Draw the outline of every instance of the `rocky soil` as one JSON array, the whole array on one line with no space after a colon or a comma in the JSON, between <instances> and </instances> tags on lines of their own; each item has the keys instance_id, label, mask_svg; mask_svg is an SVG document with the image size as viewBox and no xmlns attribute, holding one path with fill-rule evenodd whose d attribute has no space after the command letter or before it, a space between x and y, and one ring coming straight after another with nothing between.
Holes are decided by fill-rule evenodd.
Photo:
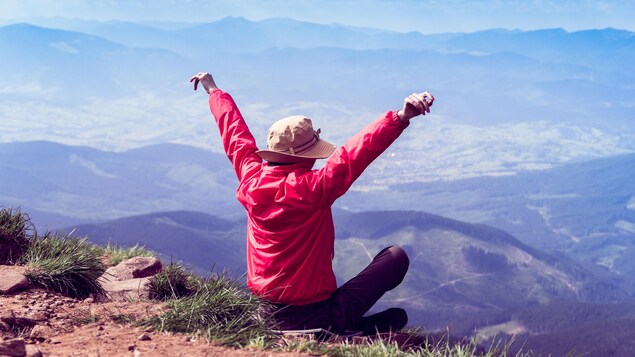
<instances>
[{"instance_id":1,"label":"rocky soil","mask_svg":"<svg viewBox=\"0 0 635 357\"><path fill-rule=\"evenodd\" d=\"M25 267L0 265L0 356L256 356L307 356L306 354L236 349L215 345L204 340L178 334L159 333L137 327L128 322L133 320L159 314L167 309L163 304L147 300L146 278L160 269L143 267L126 271L116 269L106 273L104 284L112 293L105 299L88 298L83 300L73 299L32 286L23 276ZM140 274L132 272L145 269L150 272ZM127 263L138 268L139 262ZM150 266L157 263L150 261Z\"/></svg>"}]
</instances>

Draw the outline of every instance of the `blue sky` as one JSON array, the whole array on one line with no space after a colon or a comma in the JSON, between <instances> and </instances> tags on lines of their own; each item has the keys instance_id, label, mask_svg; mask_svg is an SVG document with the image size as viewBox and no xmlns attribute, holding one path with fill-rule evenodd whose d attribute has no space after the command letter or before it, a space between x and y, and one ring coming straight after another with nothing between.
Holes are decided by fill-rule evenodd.
<instances>
[{"instance_id":1,"label":"blue sky","mask_svg":"<svg viewBox=\"0 0 635 357\"><path fill-rule=\"evenodd\" d=\"M535 0L366 0L265 0L259 1L241 0L24 0L1 0L0 5L0 19L19 19L35 16L60 16L85 19L105 20L210 22L228 16L242 16L252 20L274 17L287 17L318 23L338 23L402 31L419 31L425 33L454 32L469 32L489 28L532 29L561 27L571 31L586 29L611 27L635 31L635 0L561 0L557 1Z\"/></svg>"}]
</instances>

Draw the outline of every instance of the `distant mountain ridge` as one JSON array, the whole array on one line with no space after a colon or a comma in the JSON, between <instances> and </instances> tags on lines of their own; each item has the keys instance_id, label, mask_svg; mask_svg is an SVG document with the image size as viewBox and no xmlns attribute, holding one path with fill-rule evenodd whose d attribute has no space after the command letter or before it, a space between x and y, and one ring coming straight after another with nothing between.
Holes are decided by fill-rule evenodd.
<instances>
[{"instance_id":1,"label":"distant mountain ridge","mask_svg":"<svg viewBox=\"0 0 635 357\"><path fill-rule=\"evenodd\" d=\"M110 243L128 246L140 244L151 250L161 254L164 260L177 262L182 261L186 263L199 274L204 276L210 274L215 268L218 272L228 268L234 275L241 276L246 270L245 255L245 239L244 222L224 219L204 213L189 211L156 212L145 215L126 217L95 224L85 224L69 227L62 230L75 234L88 237L91 241L100 244L106 244Z\"/></svg>"},{"instance_id":2,"label":"distant mountain ridge","mask_svg":"<svg viewBox=\"0 0 635 357\"><path fill-rule=\"evenodd\" d=\"M422 210L472 222L479 222L505 230L528 245L547 251L559 251L567 254L571 257L607 274L607 278L619 281L629 293L635 291L633 256L635 249L633 242L635 218L633 209L629 204L635 198L635 183L631 178L635 172L635 155L630 154L590 161L570 164L548 170L531 171L505 177L478 178L448 182L399 184L382 191L350 192L341 202L352 210L364 210L381 208Z\"/></svg>"},{"instance_id":3,"label":"distant mountain ridge","mask_svg":"<svg viewBox=\"0 0 635 357\"><path fill-rule=\"evenodd\" d=\"M630 57L634 56L633 47L635 43L635 33L629 31L610 28L568 32L561 28L527 31L497 29L480 31L455 37L446 42L452 47L468 50L475 50L491 52L510 52L524 54L542 60L572 61L580 64L584 63L588 64L592 60L600 60L599 55L610 51L620 50L623 55ZM570 50L577 50L577 56L570 58Z\"/></svg>"},{"instance_id":4,"label":"distant mountain ridge","mask_svg":"<svg viewBox=\"0 0 635 357\"><path fill-rule=\"evenodd\" d=\"M226 18L215 22L169 30L128 22L99 22L64 20L40 20L63 31L21 24L0 27L0 50L6 54L4 65L0 70L0 84L15 92L14 85L25 75L25 67L41 68L27 78L32 83L47 89L56 101L90 98L89 94L97 90L103 95L124 96L141 91L159 91L171 87L170 94L192 72L191 68L213 68L216 73L238 81L234 87L252 97L262 96L269 103L283 105L290 100L305 101L326 92L337 92L335 96L377 111L392 103L383 92L375 94L372 88L382 88L391 92L410 91L423 83L436 91L449 105L437 112L471 123L495 123L543 118L581 122L601 125L593 119L601 116L615 122L606 129L623 124L631 109L632 88L628 85L635 74L627 64L635 56L633 33L611 29L570 32L559 29L524 31L491 30L467 34L445 34L425 35L415 32L403 33L336 25L324 25L285 19L250 21L243 18ZM72 69L99 74L92 82L92 90ZM579 111L579 100L612 105L589 106ZM334 54L324 58L313 54L328 51ZM480 115L474 116L473 107L478 107ZM423 72L415 69L432 68L436 70ZM312 84L308 86L297 85L298 81ZM87 46L92 42L101 46Z\"/></svg>"},{"instance_id":5,"label":"distant mountain ridge","mask_svg":"<svg viewBox=\"0 0 635 357\"><path fill-rule=\"evenodd\" d=\"M25 211L34 211L34 219L40 224L60 228L59 222L40 219L40 212L96 221L168 209L193 209L209 211L219 215L235 215L240 212L240 205L233 199L237 181L226 156L188 146L173 144L162 144L121 152L107 152L84 147L73 147L47 142L0 144L0 182L5 189L0 192L0 204L4 206L22 206ZM61 221L68 223L68 218Z\"/></svg>"},{"instance_id":6,"label":"distant mountain ridge","mask_svg":"<svg viewBox=\"0 0 635 357\"><path fill-rule=\"evenodd\" d=\"M489 177L449 182L404 183L377 190L364 189L376 179L371 168L335 206L353 211L399 209L433 212L446 217L500 228L522 241L526 245L515 247L541 257L533 248L543 250L581 262L603 279L620 285L629 292L633 292L633 242L633 205L635 193L629 168L635 166L633 154L617 157L568 165L549 170L531 172L508 177ZM18 207L30 213L38 225L56 229L74 224L94 222L166 210L197 210L231 219L242 217L245 212L234 196L238 181L225 155L182 145L164 144L140 148L122 152L106 152L83 147L72 147L46 142L0 143L0 184L8 189L0 191L0 205ZM392 234L407 222L397 218L395 227L381 219L375 219L356 227L354 222L343 223L340 233L359 232L365 239ZM505 236L498 231L487 233L488 227L484 225L478 237L490 236L505 240ZM468 235L475 225L463 226L455 225L456 232ZM435 217L425 219L427 227L435 226Z\"/></svg>"},{"instance_id":7,"label":"distant mountain ridge","mask_svg":"<svg viewBox=\"0 0 635 357\"><path fill-rule=\"evenodd\" d=\"M0 27L0 49L4 55L0 73L3 77L2 84L10 89L9 94L21 93L14 100L23 100L30 97L41 95L43 90L47 95L47 100L67 104L93 97L98 93L101 98L112 98L133 93L141 86L158 82L155 73L156 69L171 66L186 66L186 61L176 53L160 48L134 48L93 35L79 32L47 28L23 23ZM30 71L31 75L22 84L28 86L35 83L43 87L28 93L12 87ZM85 74L90 74L90 79L86 81Z\"/></svg>"}]
</instances>

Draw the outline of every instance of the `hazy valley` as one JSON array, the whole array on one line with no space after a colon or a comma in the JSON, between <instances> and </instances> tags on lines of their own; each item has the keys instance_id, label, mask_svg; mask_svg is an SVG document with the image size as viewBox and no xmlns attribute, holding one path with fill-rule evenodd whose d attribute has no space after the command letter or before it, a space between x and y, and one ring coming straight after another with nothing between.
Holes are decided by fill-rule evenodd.
<instances>
[{"instance_id":1,"label":"hazy valley","mask_svg":"<svg viewBox=\"0 0 635 357\"><path fill-rule=\"evenodd\" d=\"M567 162L633 152L635 143L632 125L633 91L630 85L635 75L627 62L635 58L633 33L608 29L569 33L556 29L530 32L495 30L469 34L406 34L336 25L319 25L283 19L254 22L239 18L230 19L173 30L126 22L90 22L59 19L39 20L45 27L17 23L0 28L0 49L4 55L0 69L0 117L4 129L0 135L0 142L46 140L118 151L167 141L222 151L210 126L211 119L203 95L192 92L187 79L200 69L213 72L220 86L234 95L259 142L272 120L297 112L312 116L328 139L340 144L370 120L387 110L397 110L405 96L415 90L431 90L438 98L433 114L415 123L411 131L394 148L392 159L384 158L385 164L398 167L401 181L429 181L491 175L506 175L525 170L542 169ZM390 173L379 178L378 184L392 183ZM529 41L532 45L519 48L512 43ZM593 50L580 55L580 47Z\"/></svg>"}]
</instances>

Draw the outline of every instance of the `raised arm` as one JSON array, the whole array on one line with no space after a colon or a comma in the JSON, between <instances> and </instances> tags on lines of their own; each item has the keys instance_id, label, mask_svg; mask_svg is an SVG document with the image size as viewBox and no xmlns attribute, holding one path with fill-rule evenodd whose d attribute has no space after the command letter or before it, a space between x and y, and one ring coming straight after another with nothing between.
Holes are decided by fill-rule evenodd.
<instances>
[{"instance_id":1,"label":"raised arm","mask_svg":"<svg viewBox=\"0 0 635 357\"><path fill-rule=\"evenodd\" d=\"M338 198L344 194L369 165L395 141L409 124L410 119L430 112L430 107L434 101L434 97L428 92L414 93L404 100L403 108L397 112L388 112L367 126L351 138L330 157L325 166L317 172L317 184L322 191L324 203L331 204Z\"/></svg>"},{"instance_id":2,"label":"raised arm","mask_svg":"<svg viewBox=\"0 0 635 357\"><path fill-rule=\"evenodd\" d=\"M245 175L252 169L256 168L261 162L260 157L254 153L258 150L256 142L232 97L228 94L218 89L210 73L200 72L189 80L194 83L194 91L200 83L209 95L209 103L210 109L217 123L225 151L234 168L239 180L242 180Z\"/></svg>"}]
</instances>

